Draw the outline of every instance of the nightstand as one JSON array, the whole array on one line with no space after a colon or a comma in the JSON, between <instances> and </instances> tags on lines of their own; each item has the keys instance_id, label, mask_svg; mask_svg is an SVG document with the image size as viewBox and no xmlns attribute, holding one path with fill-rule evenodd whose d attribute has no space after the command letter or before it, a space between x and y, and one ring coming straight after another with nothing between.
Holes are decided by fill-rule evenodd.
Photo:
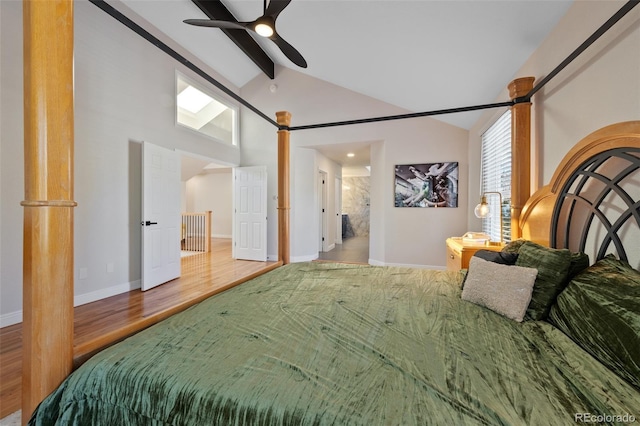
<instances>
[{"instance_id":1,"label":"nightstand","mask_svg":"<svg viewBox=\"0 0 640 426\"><path fill-rule=\"evenodd\" d=\"M505 244L502 243L489 243L488 245L480 244L464 244L461 237L451 237L446 240L447 250L447 270L453 270L468 269L470 259L476 251L481 250L501 251Z\"/></svg>"}]
</instances>

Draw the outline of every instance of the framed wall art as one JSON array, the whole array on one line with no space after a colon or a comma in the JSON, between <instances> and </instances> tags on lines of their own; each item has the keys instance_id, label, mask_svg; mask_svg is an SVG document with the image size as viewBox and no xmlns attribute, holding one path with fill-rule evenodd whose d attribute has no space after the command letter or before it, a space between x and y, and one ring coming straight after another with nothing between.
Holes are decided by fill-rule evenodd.
<instances>
[{"instance_id":1,"label":"framed wall art","mask_svg":"<svg viewBox=\"0 0 640 426\"><path fill-rule=\"evenodd\" d=\"M458 162L441 162L433 163L395 165L395 207L458 207Z\"/></svg>"}]
</instances>

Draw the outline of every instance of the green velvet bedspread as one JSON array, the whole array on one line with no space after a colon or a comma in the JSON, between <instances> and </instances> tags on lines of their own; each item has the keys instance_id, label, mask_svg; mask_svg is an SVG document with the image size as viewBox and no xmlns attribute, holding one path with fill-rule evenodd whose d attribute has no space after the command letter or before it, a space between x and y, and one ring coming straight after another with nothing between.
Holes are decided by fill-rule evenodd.
<instances>
[{"instance_id":1,"label":"green velvet bedspread","mask_svg":"<svg viewBox=\"0 0 640 426\"><path fill-rule=\"evenodd\" d=\"M319 263L291 264L213 297L106 350L89 360L41 404L31 420L30 425L352 425L458 425L473 424L554 425L574 424L575 414L640 416L640 394L547 323L530 321L518 323L460 299L460 273L456 272Z\"/></svg>"}]
</instances>

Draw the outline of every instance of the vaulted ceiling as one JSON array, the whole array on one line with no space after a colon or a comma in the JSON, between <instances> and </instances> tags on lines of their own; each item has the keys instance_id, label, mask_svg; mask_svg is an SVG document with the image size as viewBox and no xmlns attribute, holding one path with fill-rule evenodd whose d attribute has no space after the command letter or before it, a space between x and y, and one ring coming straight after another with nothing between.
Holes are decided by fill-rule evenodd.
<instances>
[{"instance_id":1,"label":"vaulted ceiling","mask_svg":"<svg viewBox=\"0 0 640 426\"><path fill-rule=\"evenodd\" d=\"M273 62L277 76L279 67L286 67L415 112L461 107L492 102L526 60L571 6L569 0L293 0L277 19L277 29L280 35L302 53L308 63L308 69L299 68L289 61L271 41L252 35ZM263 71L240 50L220 29L196 27L182 23L185 18L208 18L192 0L122 0L124 13L128 7L240 88ZM252 21L263 13L263 0L221 0L238 21ZM479 116L478 112L440 116L436 118L463 128L470 128Z\"/></svg>"}]
</instances>

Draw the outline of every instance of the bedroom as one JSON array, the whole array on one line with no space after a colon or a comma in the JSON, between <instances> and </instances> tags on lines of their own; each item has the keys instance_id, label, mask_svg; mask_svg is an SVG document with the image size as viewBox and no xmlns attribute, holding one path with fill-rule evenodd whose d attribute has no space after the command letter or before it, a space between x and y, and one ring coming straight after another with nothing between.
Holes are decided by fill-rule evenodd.
<instances>
[{"instance_id":1,"label":"bedroom","mask_svg":"<svg viewBox=\"0 0 640 426\"><path fill-rule=\"evenodd\" d=\"M638 70L638 14L636 10L633 15L617 26L540 94L534 103L536 152L539 166L535 169L534 185L539 186L548 180L560 159L576 141L593 130L611 123L635 119L640 116ZM433 120L376 125L366 129L351 129L334 133L329 130L293 136L301 146L315 146L323 139L376 140L371 151L380 170L390 170L393 164L407 159L399 150L388 148L383 140L405 140L412 157L427 133L434 139L448 139L457 141L442 154L468 164L468 197L438 234L425 229L409 247L406 243L416 230L398 229L403 213L389 207L390 182L384 173L371 177L378 192L372 194L372 203L385 206L371 217L381 225L371 239L371 258L383 264L402 264L442 266L444 262L444 238L477 228L477 222L468 211L476 202L478 191L471 176L478 176L478 136L491 120L490 112L468 132ZM9 140L20 140L20 120L13 116L4 101L12 92L3 83L2 146L2 314L17 312L20 306L20 252L14 241L20 241L20 209L16 207L22 197L20 188L12 185L11 175L20 175L20 154ZM577 2L563 21L517 75L544 75L616 10L620 3L585 3ZM126 273L115 278L104 276L94 281L99 287L85 287L82 282L76 284L78 292L85 294L135 281L137 270L128 257L127 234L110 237L105 230L112 226L127 222L126 211L121 209L101 229L78 224L90 232L90 241L78 241L76 265L88 264L90 270L101 271L103 254L94 254L91 241L102 241L110 256L122 256L114 260ZM269 149L257 135L267 134L272 141L274 130L245 113L242 129L248 143L243 144L242 164L262 164L262 154ZM98 154L113 161L98 164L105 169L124 160L122 146L112 152L102 140L96 140L80 154L86 168L91 167ZM78 6L77 14L87 13L95 21L92 26L109 25L109 31L135 43L135 36L131 36L108 18L92 11L92 5ZM112 170L110 175L95 183L117 205L127 205L127 195L121 192L113 193L109 186L114 179L126 188L126 183L118 180L122 170ZM353 106L367 116L396 112L392 107L355 95ZM17 30L5 24L10 19L3 3L3 79L20 80L17 70L6 66L5 55L12 53L5 48L6 39L16 40L15 34L5 38L5 31ZM259 107L268 95L258 90L265 85L258 79L240 92ZM331 104L332 93L341 89L312 80L317 89L314 98L320 103ZM122 140L160 139L163 131L158 129L150 137L134 124L131 134L119 135ZM286 97L287 84L281 84L284 107L294 112L301 109L295 89ZM303 239L298 241L294 230L293 251L301 256L312 255L315 245ZM308 87L309 77L284 69L279 78ZM165 65L176 68L159 54L151 53L144 47L143 54L147 61L154 61L149 67ZM230 162L239 162L239 153L219 150L223 152L200 152L204 155L220 157ZM78 133L76 137L89 140L109 125L104 123ZM315 164L314 153L302 151L301 167ZM305 215L292 214L293 229L304 228ZM308 122L301 113L294 117L294 124ZM78 107L78 113L91 115L100 113ZM441 212L431 212L439 223L445 223ZM91 206L90 200L78 198L80 205ZM196 141L186 141L185 145L198 149ZM78 196L91 192L78 187ZM436 241L425 250L424 241ZM126 73L126 67L109 71ZM84 217L92 217L99 211L91 211ZM426 156L433 156L429 149L423 148ZM297 192L294 187L292 197L294 203ZM80 85L83 74L77 70ZM502 92L495 98L506 99ZM251 141L261 146L250 147ZM111 40L101 40L108 46Z\"/></svg>"}]
</instances>

